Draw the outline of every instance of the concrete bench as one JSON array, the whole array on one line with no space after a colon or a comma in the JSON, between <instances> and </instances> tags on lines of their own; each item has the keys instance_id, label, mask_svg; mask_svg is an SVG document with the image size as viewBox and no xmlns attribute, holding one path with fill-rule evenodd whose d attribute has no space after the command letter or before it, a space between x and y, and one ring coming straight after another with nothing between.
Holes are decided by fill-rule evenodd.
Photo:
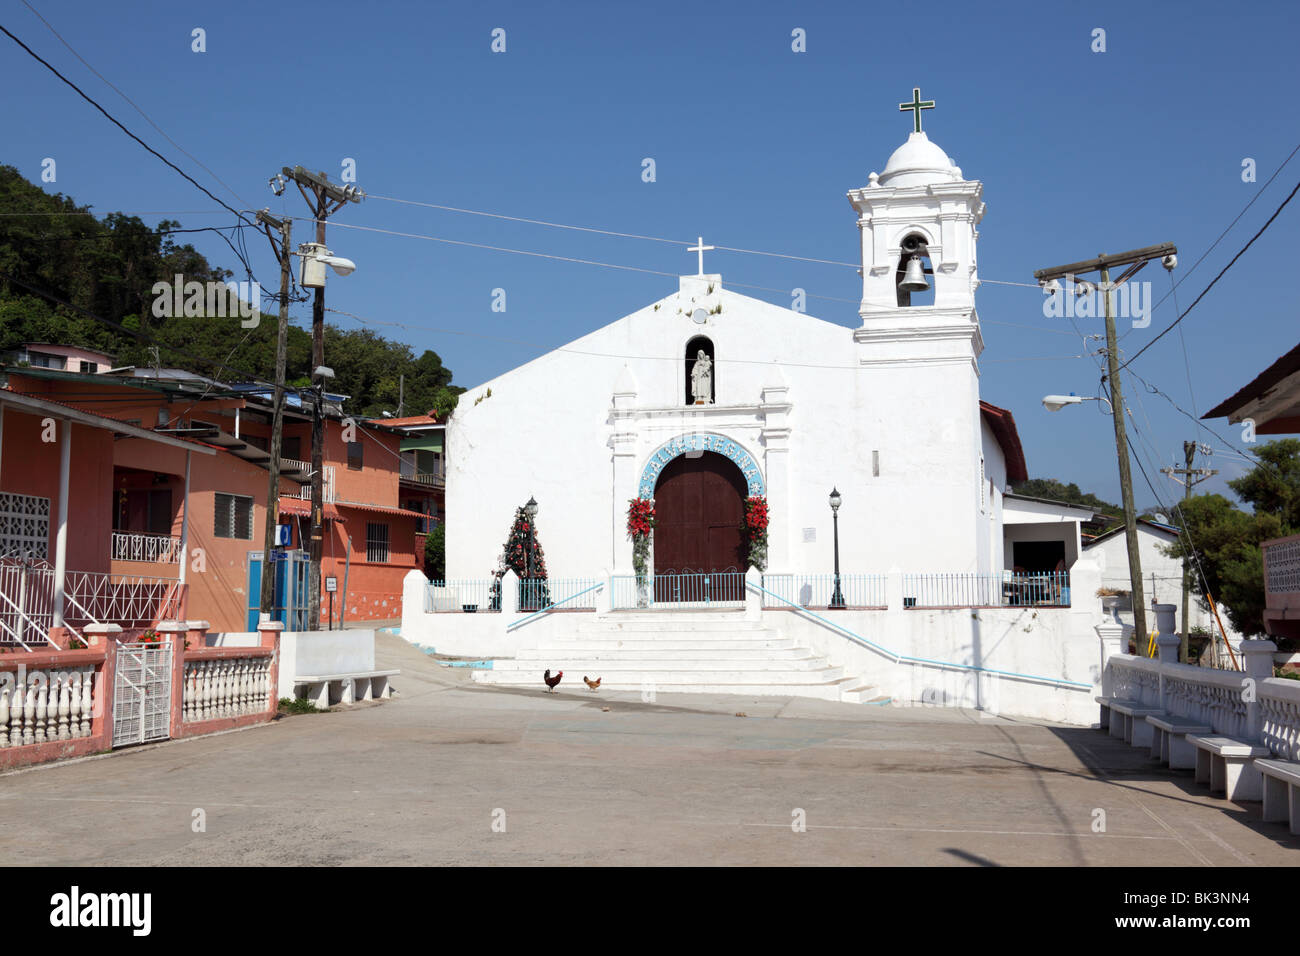
<instances>
[{"instance_id":1,"label":"concrete bench","mask_svg":"<svg viewBox=\"0 0 1300 956\"><path fill-rule=\"evenodd\" d=\"M1229 800L1251 801L1260 800L1262 795L1261 773L1255 766L1256 758L1272 756L1268 748L1229 737L1188 734L1185 739L1196 749L1195 781L1209 784L1212 793L1222 791Z\"/></svg>"},{"instance_id":2,"label":"concrete bench","mask_svg":"<svg viewBox=\"0 0 1300 956\"><path fill-rule=\"evenodd\" d=\"M400 674L400 669L338 674L300 676L295 678L295 693L301 688L305 688L303 695L322 709L337 703L350 704L358 700L389 699L393 693L388 678Z\"/></svg>"},{"instance_id":3,"label":"concrete bench","mask_svg":"<svg viewBox=\"0 0 1300 956\"><path fill-rule=\"evenodd\" d=\"M1140 705L1139 701L1118 697L1096 696L1095 700L1100 706L1100 713L1099 726L1101 730L1108 730L1111 736L1123 737L1123 720L1112 722L1111 717L1111 711L1114 704L1130 704L1136 706Z\"/></svg>"},{"instance_id":4,"label":"concrete bench","mask_svg":"<svg viewBox=\"0 0 1300 956\"><path fill-rule=\"evenodd\" d=\"M1150 753L1152 758L1167 763L1171 769L1190 769L1196 766L1196 750L1186 739L1186 734L1213 734L1213 728L1209 725L1193 719L1169 715L1151 715L1145 718L1154 730Z\"/></svg>"},{"instance_id":5,"label":"concrete bench","mask_svg":"<svg viewBox=\"0 0 1300 956\"><path fill-rule=\"evenodd\" d=\"M1271 822L1288 820L1291 834L1300 836L1300 763L1271 759L1257 759L1253 765L1263 776L1263 820Z\"/></svg>"},{"instance_id":6,"label":"concrete bench","mask_svg":"<svg viewBox=\"0 0 1300 956\"><path fill-rule=\"evenodd\" d=\"M1115 699L1110 702L1109 706L1112 713L1110 732L1112 736L1119 737L1136 747L1150 748L1153 735L1153 727L1145 719L1150 716L1163 716L1165 713L1162 708L1131 700Z\"/></svg>"}]
</instances>

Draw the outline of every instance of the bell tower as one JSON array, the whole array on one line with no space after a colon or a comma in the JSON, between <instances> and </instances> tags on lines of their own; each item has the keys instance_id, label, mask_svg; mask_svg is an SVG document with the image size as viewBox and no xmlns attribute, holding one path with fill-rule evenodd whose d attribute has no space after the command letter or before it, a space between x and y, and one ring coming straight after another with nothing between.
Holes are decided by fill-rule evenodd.
<instances>
[{"instance_id":1,"label":"bell tower","mask_svg":"<svg viewBox=\"0 0 1300 956\"><path fill-rule=\"evenodd\" d=\"M859 218L863 287L860 314L866 328L879 320L922 320L922 316L909 311L924 309L930 319L974 319L974 293L978 283L976 267L977 226L983 216L982 183L963 180L961 170L921 129L921 110L933 108L933 101L920 101L919 90L914 90L913 102L900 104L900 109L914 112L914 131L892 155L881 173L871 172L867 186L848 191L848 197Z\"/></svg>"},{"instance_id":2,"label":"bell tower","mask_svg":"<svg viewBox=\"0 0 1300 956\"><path fill-rule=\"evenodd\" d=\"M983 436L980 407L978 359L984 348L975 307L977 227L984 213L981 182L965 180L959 167L921 130L921 111L935 107L914 89L912 102L900 104L900 110L912 112L913 129L905 142L894 151L881 173L871 172L867 185L848 192L860 232L862 274L861 324L854 332L859 442L879 455L879 473L867 485L865 506L876 516L906 514L907 522L894 529L897 537L924 542L931 552L904 556L918 567L927 562L955 571L988 570L987 521L978 521L983 482L980 470ZM933 542L944 543L936 553Z\"/></svg>"}]
</instances>

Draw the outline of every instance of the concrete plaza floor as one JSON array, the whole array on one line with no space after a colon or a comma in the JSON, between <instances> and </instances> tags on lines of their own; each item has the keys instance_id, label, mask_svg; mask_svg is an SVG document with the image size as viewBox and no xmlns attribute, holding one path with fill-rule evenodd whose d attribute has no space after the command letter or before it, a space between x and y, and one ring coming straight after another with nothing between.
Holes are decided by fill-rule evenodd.
<instances>
[{"instance_id":1,"label":"concrete plaza floor","mask_svg":"<svg viewBox=\"0 0 1300 956\"><path fill-rule=\"evenodd\" d=\"M590 693L577 675L566 674L561 690L495 689L471 684L467 668L445 668L389 634L376 638L380 666L402 668L396 698L213 737L171 742L0 776L0 865L721 864L1183 866L1300 864L1300 842L1281 825L1260 823L1260 804L1231 804L1100 732L944 709L875 707L786 698L663 695L649 704L632 694ZM203 810L205 832L193 832L197 809ZM793 831L802 810L806 831Z\"/></svg>"}]
</instances>

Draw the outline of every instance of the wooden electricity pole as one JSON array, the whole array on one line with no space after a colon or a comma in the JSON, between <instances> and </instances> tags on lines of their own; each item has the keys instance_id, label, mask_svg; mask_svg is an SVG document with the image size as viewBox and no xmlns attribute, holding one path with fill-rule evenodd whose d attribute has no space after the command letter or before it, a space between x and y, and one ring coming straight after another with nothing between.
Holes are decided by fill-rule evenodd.
<instances>
[{"instance_id":1,"label":"wooden electricity pole","mask_svg":"<svg viewBox=\"0 0 1300 956\"><path fill-rule=\"evenodd\" d=\"M1110 399L1126 529L1126 540L1129 563L1132 606L1136 639L1140 648L1147 635L1140 553L1132 486L1130 455L1126 433L1112 292L1139 271L1152 259L1166 259L1169 268L1177 251L1172 242L1115 255L1102 255L1094 259L1036 271L1033 276L1042 284L1064 278L1100 271L1106 332L1108 369L1106 379ZM1111 266L1129 266L1112 287L1110 280Z\"/></svg>"},{"instance_id":2,"label":"wooden electricity pole","mask_svg":"<svg viewBox=\"0 0 1300 956\"><path fill-rule=\"evenodd\" d=\"M1189 635L1190 563L1191 543L1186 533L1186 515L1184 510L1181 515L1181 529L1183 536L1183 567L1180 660L1185 663L1189 661ZM1217 469L1196 469L1192 467L1198 444L1194 441L1184 441L1185 467L1181 469L1168 467L1160 469L1163 473L1184 485L1184 505L1190 497L1193 487L1217 473Z\"/></svg>"},{"instance_id":3,"label":"wooden electricity pole","mask_svg":"<svg viewBox=\"0 0 1300 956\"><path fill-rule=\"evenodd\" d=\"M291 240L292 222L288 219L281 221L264 210L257 213L257 219L264 227L281 266L276 357L273 402L273 418L270 450L269 481L259 605L261 616L269 618L273 610L275 569L273 562L273 552L276 545L275 534L278 521L278 503L281 460L289 300L291 273ZM278 243L272 232L273 228L279 232Z\"/></svg>"},{"instance_id":4,"label":"wooden electricity pole","mask_svg":"<svg viewBox=\"0 0 1300 956\"><path fill-rule=\"evenodd\" d=\"M324 288L322 279L320 285L315 286L312 317L312 378L314 385L312 436L312 508L310 524L308 589L308 630L319 630L320 620L321 561L323 546L323 464L324 418L323 414L324 384L318 372L324 365ZM353 186L342 186L330 182L325 172L311 173L301 166L282 168L282 175L294 181L307 204L312 209L316 227L314 254L325 254L326 219L348 202L359 202L365 193Z\"/></svg>"}]
</instances>

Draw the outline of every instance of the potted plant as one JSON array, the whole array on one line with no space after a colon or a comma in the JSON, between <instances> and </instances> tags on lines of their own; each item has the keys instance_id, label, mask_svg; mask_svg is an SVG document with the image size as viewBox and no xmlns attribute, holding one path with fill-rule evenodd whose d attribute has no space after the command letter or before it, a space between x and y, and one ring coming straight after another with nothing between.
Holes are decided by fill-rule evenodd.
<instances>
[{"instance_id":1,"label":"potted plant","mask_svg":"<svg viewBox=\"0 0 1300 956\"><path fill-rule=\"evenodd\" d=\"M1129 594L1128 591L1103 587L1098 589L1096 593L1102 600L1103 612L1116 623L1121 623L1118 614L1118 607Z\"/></svg>"}]
</instances>

